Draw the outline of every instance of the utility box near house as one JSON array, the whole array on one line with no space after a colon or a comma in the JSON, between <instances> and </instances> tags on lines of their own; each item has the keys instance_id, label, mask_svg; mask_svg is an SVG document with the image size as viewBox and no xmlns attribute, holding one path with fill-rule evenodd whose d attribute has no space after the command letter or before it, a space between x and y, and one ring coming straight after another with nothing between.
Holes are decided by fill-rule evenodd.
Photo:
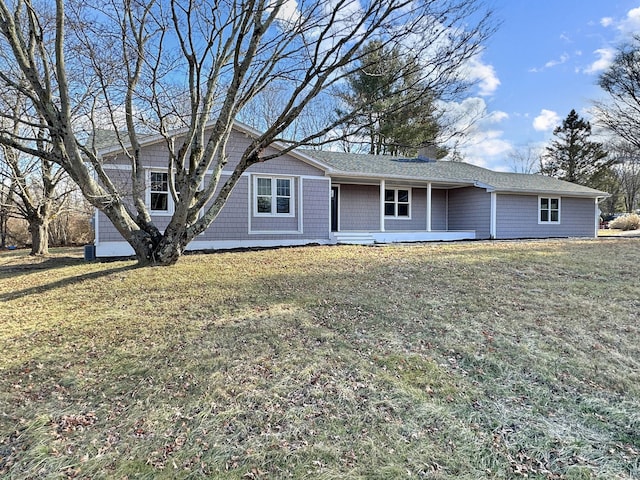
<instances>
[{"instance_id":1,"label":"utility box near house","mask_svg":"<svg viewBox=\"0 0 640 480\"><path fill-rule=\"evenodd\" d=\"M96 250L95 245L91 244L89 244L84 246L84 260L88 261L95 260L96 258Z\"/></svg>"}]
</instances>

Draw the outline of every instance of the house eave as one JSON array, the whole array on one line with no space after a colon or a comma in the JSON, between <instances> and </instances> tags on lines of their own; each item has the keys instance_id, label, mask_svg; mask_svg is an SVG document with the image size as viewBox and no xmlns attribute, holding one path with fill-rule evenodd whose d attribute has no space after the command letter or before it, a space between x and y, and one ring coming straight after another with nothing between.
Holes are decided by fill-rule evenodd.
<instances>
[{"instance_id":1,"label":"house eave","mask_svg":"<svg viewBox=\"0 0 640 480\"><path fill-rule=\"evenodd\" d=\"M541 189L520 189L496 188L494 192L501 194L533 195L543 195L569 197L586 198L602 199L610 197L611 195L605 192L575 192L559 190Z\"/></svg>"},{"instance_id":2,"label":"house eave","mask_svg":"<svg viewBox=\"0 0 640 480\"><path fill-rule=\"evenodd\" d=\"M416 183L427 184L427 183L448 185L455 187L474 186L476 182L461 179L451 178L435 178L408 176L404 175L384 174L378 174L342 171L329 168L326 172L333 180L345 182L350 180L378 182L383 180L388 181L393 181L407 183Z\"/></svg>"}]
</instances>

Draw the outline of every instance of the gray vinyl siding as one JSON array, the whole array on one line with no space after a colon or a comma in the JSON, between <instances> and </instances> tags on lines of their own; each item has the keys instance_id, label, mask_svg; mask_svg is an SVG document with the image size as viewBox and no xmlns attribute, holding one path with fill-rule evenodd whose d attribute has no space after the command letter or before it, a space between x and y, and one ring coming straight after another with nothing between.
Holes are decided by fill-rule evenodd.
<instances>
[{"instance_id":1,"label":"gray vinyl siding","mask_svg":"<svg viewBox=\"0 0 640 480\"><path fill-rule=\"evenodd\" d=\"M449 190L449 204L448 213L449 217L448 226L449 230L476 230L476 238L490 238L491 204L491 198L489 193L483 189L471 187Z\"/></svg>"},{"instance_id":2,"label":"gray vinyl siding","mask_svg":"<svg viewBox=\"0 0 640 480\"><path fill-rule=\"evenodd\" d=\"M445 231L447 228L447 190L442 190L432 189L432 203L431 226L432 230L440 230Z\"/></svg>"},{"instance_id":3,"label":"gray vinyl siding","mask_svg":"<svg viewBox=\"0 0 640 480\"><path fill-rule=\"evenodd\" d=\"M324 239L328 239L330 235L330 180L302 179L303 204L304 236L308 238Z\"/></svg>"},{"instance_id":4,"label":"gray vinyl siding","mask_svg":"<svg viewBox=\"0 0 640 480\"><path fill-rule=\"evenodd\" d=\"M497 207L496 211L497 229L496 236L501 239L518 238L537 238L560 237L591 237L595 235L595 211L594 200L590 198L586 199L581 198L561 197L560 208L560 224L538 224L539 209L538 204L540 198L536 195L524 195L498 194L497 199Z\"/></svg>"},{"instance_id":5,"label":"gray vinyl siding","mask_svg":"<svg viewBox=\"0 0 640 480\"><path fill-rule=\"evenodd\" d=\"M340 192L339 204L340 212L340 230L345 231L380 231L380 187L375 185L340 185Z\"/></svg>"},{"instance_id":6,"label":"gray vinyl siding","mask_svg":"<svg viewBox=\"0 0 640 480\"><path fill-rule=\"evenodd\" d=\"M243 175L240 179L217 217L208 229L195 239L199 241L230 240L235 240L246 239L248 236L248 217L249 213L248 196L249 177ZM228 178L224 175L221 180L221 184Z\"/></svg>"},{"instance_id":7,"label":"gray vinyl siding","mask_svg":"<svg viewBox=\"0 0 640 480\"><path fill-rule=\"evenodd\" d=\"M129 208L133 211L132 192L131 172L123 170L108 170L110 178L113 184L116 185L124 200L129 204ZM96 229L99 234L99 242L119 241L123 240L121 235L113 225L105 214L99 211L97 217L97 222Z\"/></svg>"}]
</instances>

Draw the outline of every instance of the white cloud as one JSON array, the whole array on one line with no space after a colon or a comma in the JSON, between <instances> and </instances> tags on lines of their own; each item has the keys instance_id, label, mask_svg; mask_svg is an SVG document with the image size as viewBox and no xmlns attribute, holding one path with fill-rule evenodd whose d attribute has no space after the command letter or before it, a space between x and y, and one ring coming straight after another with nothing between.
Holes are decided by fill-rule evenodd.
<instances>
[{"instance_id":1,"label":"white cloud","mask_svg":"<svg viewBox=\"0 0 640 480\"><path fill-rule=\"evenodd\" d=\"M484 96L490 96L495 92L501 83L493 66L488 64L482 63L481 54L471 59L465 67L465 71L467 79L474 82L479 82L479 95Z\"/></svg>"},{"instance_id":2,"label":"white cloud","mask_svg":"<svg viewBox=\"0 0 640 480\"><path fill-rule=\"evenodd\" d=\"M494 111L496 112L492 112L488 115L487 120L491 123L499 123L509 118L509 114L505 112L501 111Z\"/></svg>"},{"instance_id":3,"label":"white cloud","mask_svg":"<svg viewBox=\"0 0 640 480\"><path fill-rule=\"evenodd\" d=\"M614 19L611 17L605 17L600 20L600 24L605 28L610 26L614 23Z\"/></svg>"},{"instance_id":4,"label":"white cloud","mask_svg":"<svg viewBox=\"0 0 640 480\"><path fill-rule=\"evenodd\" d=\"M601 26L605 28L614 27L621 33L623 37L627 38L637 33L640 29L640 7L629 10L624 18L620 20L610 17L603 17L599 22Z\"/></svg>"},{"instance_id":5,"label":"white cloud","mask_svg":"<svg viewBox=\"0 0 640 480\"><path fill-rule=\"evenodd\" d=\"M613 48L602 48L594 51L593 53L597 55L599 58L593 62L590 66L584 69L584 73L590 74L594 74L605 70L611 65L614 59L617 51Z\"/></svg>"},{"instance_id":6,"label":"white cloud","mask_svg":"<svg viewBox=\"0 0 640 480\"><path fill-rule=\"evenodd\" d=\"M533 128L538 131L549 131L554 129L560 122L560 118L558 114L554 111L545 109L542 109L539 115L533 119Z\"/></svg>"},{"instance_id":7,"label":"white cloud","mask_svg":"<svg viewBox=\"0 0 640 480\"><path fill-rule=\"evenodd\" d=\"M538 73L550 68L566 63L570 59L570 55L565 52L558 59L554 59L549 61L545 63L543 67L531 67L528 71L532 73Z\"/></svg>"},{"instance_id":8,"label":"white cloud","mask_svg":"<svg viewBox=\"0 0 640 480\"><path fill-rule=\"evenodd\" d=\"M455 148L456 152L460 154L465 162L489 168L494 168L503 164L506 153L512 149L513 145L503 138L504 132L495 126L508 119L509 115L502 111L487 112L487 107L483 98L475 97L466 99L461 102L450 102L440 105L446 113L446 121L450 122L451 130L458 132L463 132L463 136L455 136L448 144L448 148Z\"/></svg>"},{"instance_id":9,"label":"white cloud","mask_svg":"<svg viewBox=\"0 0 640 480\"><path fill-rule=\"evenodd\" d=\"M285 0L280 7L277 17L279 21L283 21L285 25L293 26L302 19L302 15L298 7L298 4L296 0Z\"/></svg>"},{"instance_id":10,"label":"white cloud","mask_svg":"<svg viewBox=\"0 0 640 480\"><path fill-rule=\"evenodd\" d=\"M627 14L626 18L619 23L617 27L623 34L627 35L631 35L636 34L640 29L640 7L636 7L638 8L631 9Z\"/></svg>"},{"instance_id":11,"label":"white cloud","mask_svg":"<svg viewBox=\"0 0 640 480\"><path fill-rule=\"evenodd\" d=\"M563 53L560 57L559 59L555 59L547 62L544 67L546 68L550 68L558 65L566 63L569 59L570 57L567 53Z\"/></svg>"}]
</instances>

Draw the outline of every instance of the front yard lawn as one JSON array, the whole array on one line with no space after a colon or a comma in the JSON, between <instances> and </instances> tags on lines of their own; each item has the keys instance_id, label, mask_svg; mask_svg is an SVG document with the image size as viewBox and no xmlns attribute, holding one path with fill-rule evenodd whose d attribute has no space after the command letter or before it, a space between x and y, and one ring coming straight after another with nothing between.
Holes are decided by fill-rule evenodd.
<instances>
[{"instance_id":1,"label":"front yard lawn","mask_svg":"<svg viewBox=\"0 0 640 480\"><path fill-rule=\"evenodd\" d=\"M133 261L83 262L80 251L35 260L18 252L0 252L0 476L11 478L185 478L262 479L285 478L356 479L428 478L433 479L616 479L640 478L640 284L637 273L640 245L638 239L622 238L581 241L484 242L370 247L313 247L184 256L175 267L137 269Z\"/></svg>"}]
</instances>

